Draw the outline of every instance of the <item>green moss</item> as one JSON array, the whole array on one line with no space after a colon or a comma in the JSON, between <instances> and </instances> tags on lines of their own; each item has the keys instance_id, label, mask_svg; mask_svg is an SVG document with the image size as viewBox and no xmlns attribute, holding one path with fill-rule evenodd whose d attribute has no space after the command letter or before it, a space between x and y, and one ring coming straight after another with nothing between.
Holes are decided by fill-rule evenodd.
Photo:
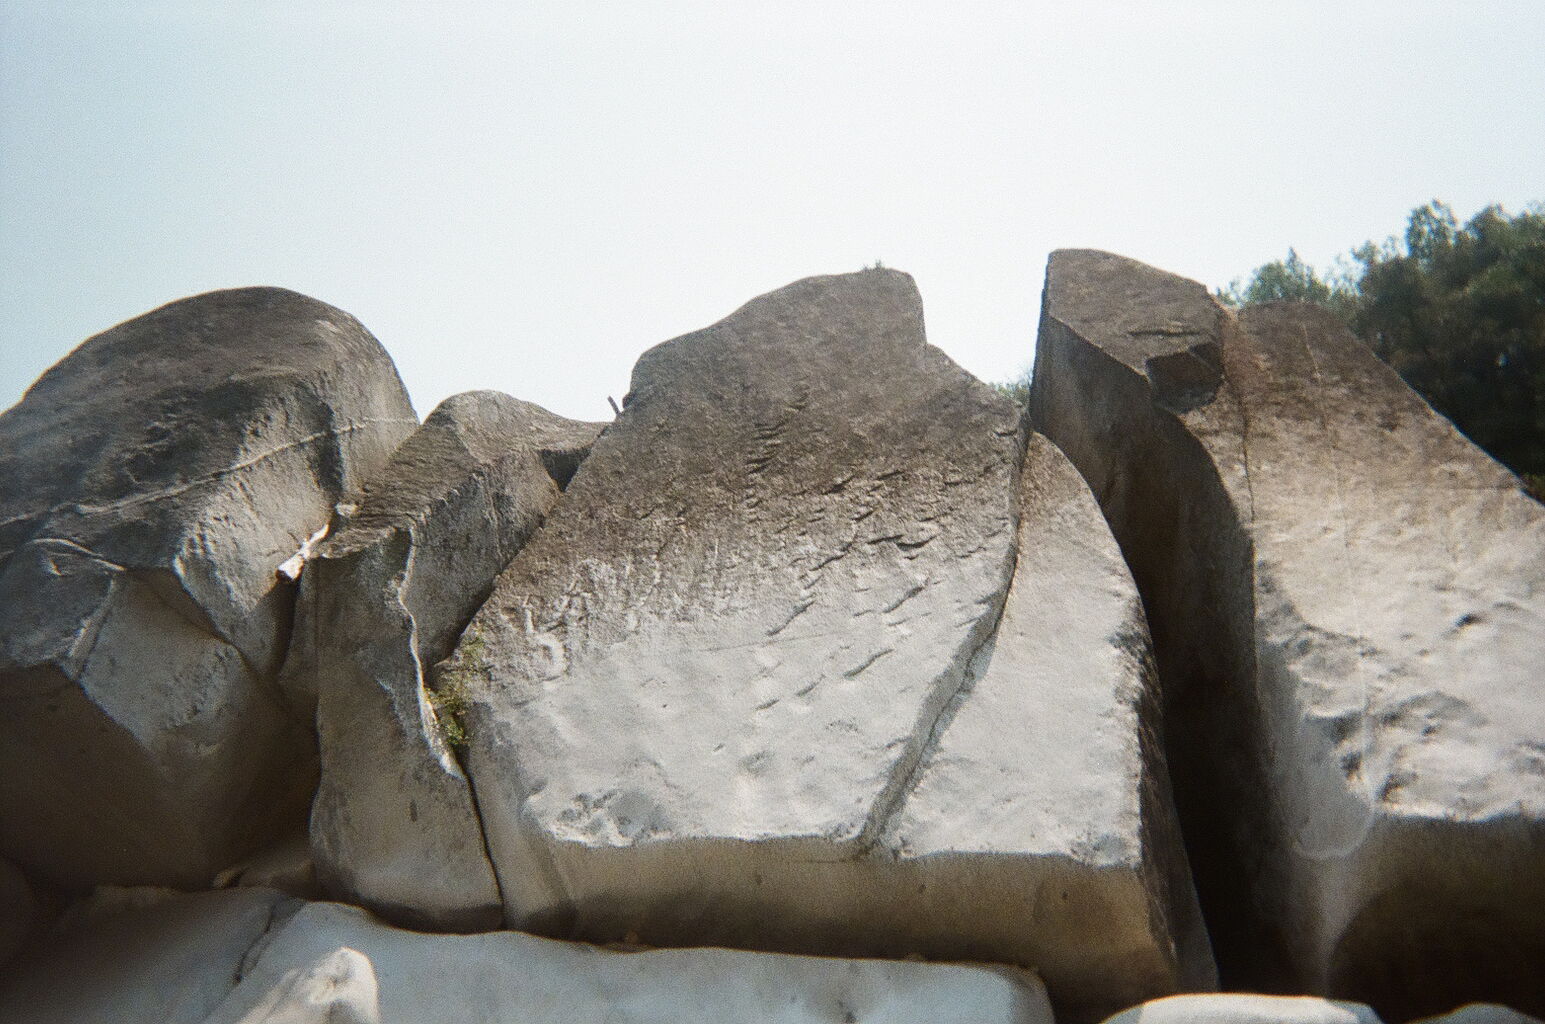
<instances>
[{"instance_id":1,"label":"green moss","mask_svg":"<svg viewBox=\"0 0 1545 1024\"><path fill-rule=\"evenodd\" d=\"M487 678L488 667L484 655L485 648L482 636L475 629L464 636L453 660L444 665L439 673L434 688L428 693L444 742L458 752L465 751L468 741L465 716L471 705L469 686L473 678Z\"/></svg>"}]
</instances>

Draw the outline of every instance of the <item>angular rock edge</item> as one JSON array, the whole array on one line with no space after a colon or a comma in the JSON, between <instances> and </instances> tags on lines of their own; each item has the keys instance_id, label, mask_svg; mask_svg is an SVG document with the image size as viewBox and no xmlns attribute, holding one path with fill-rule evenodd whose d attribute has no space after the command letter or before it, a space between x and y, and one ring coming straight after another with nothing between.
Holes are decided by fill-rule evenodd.
<instances>
[{"instance_id":1,"label":"angular rock edge","mask_svg":"<svg viewBox=\"0 0 1545 1024\"><path fill-rule=\"evenodd\" d=\"M1537 677L1545 652L1545 510L1520 492L1516 479L1457 434L1326 312L1279 303L1230 316L1198 285L1108 253L1062 250L1050 259L1031 397L1032 420L1068 453L1097 494L1143 593L1166 691L1170 762L1189 850L1226 985L1329 994L1364 1000L1395 1021L1471 998L1492 998L1538 1013L1545 1002L1545 754Z\"/></svg>"}]
</instances>

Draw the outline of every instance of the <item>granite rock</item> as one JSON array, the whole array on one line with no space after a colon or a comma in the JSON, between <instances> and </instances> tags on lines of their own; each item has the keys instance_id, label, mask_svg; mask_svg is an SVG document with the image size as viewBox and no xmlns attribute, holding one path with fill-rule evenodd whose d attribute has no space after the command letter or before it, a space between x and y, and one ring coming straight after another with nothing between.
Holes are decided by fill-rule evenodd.
<instances>
[{"instance_id":1,"label":"granite rock","mask_svg":"<svg viewBox=\"0 0 1545 1024\"><path fill-rule=\"evenodd\" d=\"M1164 686L1176 798L1225 985L1329 994L1366 1001L1389 1019L1402 1020L1470 999L1494 999L1534 1011L1545 1004L1545 706L1538 693L1545 653L1545 509L1522 493L1517 480L1438 417L1330 313L1304 304L1276 303L1228 314L1197 284L1107 253L1063 250L1049 264L1031 403L1033 421L1067 452L1096 493L1144 596Z\"/></svg>"},{"instance_id":2,"label":"granite rock","mask_svg":"<svg viewBox=\"0 0 1545 1024\"><path fill-rule=\"evenodd\" d=\"M675 945L717 944L807 953L980 959L1041 966L1054 998L1086 1017L1146 996L1211 985L1211 967L1164 788L1145 653L1147 641L1136 595L1088 493L1050 444L1032 444L1021 498L1025 439L1018 410L925 343L917 290L903 273L878 271L805 280L755 300L716 326L661 345L641 357L621 416L600 440L543 529L514 559L441 672L470 694L468 766L511 926L565 938ZM1011 634L992 640L1013 584L1021 591ZM1062 587L1089 616L1058 616L1047 589ZM1078 689L1088 697L1049 715L1046 695ZM1053 806L1060 795L1092 797L1091 806ZM1033 553L1019 581L1014 559L1027 543ZM1102 772L1084 783L1064 773Z\"/></svg>"},{"instance_id":3,"label":"granite rock","mask_svg":"<svg viewBox=\"0 0 1545 1024\"><path fill-rule=\"evenodd\" d=\"M375 339L347 314L289 291L252 287L177 301L89 339L48 371L0 420L0 683L9 709L0 728L0 852L62 885L114 882L196 885L303 816L315 778L315 742L310 724L289 714L274 679L286 647L294 592L275 569L328 522L333 505L375 473L417 422L392 363Z\"/></svg>"},{"instance_id":4,"label":"granite rock","mask_svg":"<svg viewBox=\"0 0 1545 1024\"><path fill-rule=\"evenodd\" d=\"M311 816L311 842L319 879L329 892L404 924L433 929L469 930L496 926L502 915L497 883L486 855L476 807L451 742L459 739L455 694L436 702L423 671L447 655L463 627L489 594L496 576L538 527L599 432L601 425L572 422L500 393L483 391L448 397L398 449L355 507L344 509L304 565L292 647L281 681L301 709L315 704L322 772Z\"/></svg>"}]
</instances>

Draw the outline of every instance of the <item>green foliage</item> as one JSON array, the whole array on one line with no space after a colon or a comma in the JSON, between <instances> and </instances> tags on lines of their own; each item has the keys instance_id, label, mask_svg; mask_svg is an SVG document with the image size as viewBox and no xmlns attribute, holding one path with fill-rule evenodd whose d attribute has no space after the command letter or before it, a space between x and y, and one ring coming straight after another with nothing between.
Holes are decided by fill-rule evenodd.
<instances>
[{"instance_id":1,"label":"green foliage","mask_svg":"<svg viewBox=\"0 0 1545 1024\"><path fill-rule=\"evenodd\" d=\"M465 636L458 648L454 661L441 670L435 686L428 694L442 737L449 746L458 752L465 751L468 742L465 715L472 705L468 686L472 679L486 677L487 665L484 656L484 643L481 635L474 631Z\"/></svg>"},{"instance_id":2,"label":"green foliage","mask_svg":"<svg viewBox=\"0 0 1545 1024\"><path fill-rule=\"evenodd\" d=\"M1274 261L1257 268L1245 285L1236 279L1228 288L1217 290L1216 295L1225 305L1236 306L1280 300L1298 300L1316 303L1341 312L1356 300L1357 288L1354 273L1344 266L1322 277L1290 247L1287 259Z\"/></svg>"},{"instance_id":3,"label":"green foliage","mask_svg":"<svg viewBox=\"0 0 1545 1024\"><path fill-rule=\"evenodd\" d=\"M991 387L1021 407L1028 405L1033 368L1027 365L1008 381L991 383Z\"/></svg>"},{"instance_id":4,"label":"green foliage","mask_svg":"<svg viewBox=\"0 0 1545 1024\"><path fill-rule=\"evenodd\" d=\"M1545 206L1537 205L1514 217L1491 205L1461 227L1449 206L1436 200L1412 211L1403 240L1389 239L1379 247L1368 241L1351 254L1354 262L1322 277L1290 250L1288 259L1259 267L1246 284L1235 283L1217 293L1220 301L1234 305L1288 298L1316 302L1333 310L1435 408L1482 448L1521 475L1536 497L1545 492L1545 316Z\"/></svg>"}]
</instances>

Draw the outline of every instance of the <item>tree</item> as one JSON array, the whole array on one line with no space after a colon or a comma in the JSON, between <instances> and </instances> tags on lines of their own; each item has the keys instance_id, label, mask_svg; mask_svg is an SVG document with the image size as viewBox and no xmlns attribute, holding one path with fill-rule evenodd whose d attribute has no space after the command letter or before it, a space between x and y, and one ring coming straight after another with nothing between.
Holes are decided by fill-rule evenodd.
<instances>
[{"instance_id":1,"label":"tree","mask_svg":"<svg viewBox=\"0 0 1545 1024\"><path fill-rule=\"evenodd\" d=\"M1545 205L1511 217L1499 206L1489 206L1460 227L1450 206L1435 200L1412 211L1403 242L1390 238L1381 247L1368 242L1351 253L1357 268L1321 277L1291 250L1287 259L1260 266L1245 286L1236 282L1218 298L1236 304L1293 298L1320 303L1332 309L1434 407L1484 450L1523 476L1534 495L1545 500Z\"/></svg>"}]
</instances>

